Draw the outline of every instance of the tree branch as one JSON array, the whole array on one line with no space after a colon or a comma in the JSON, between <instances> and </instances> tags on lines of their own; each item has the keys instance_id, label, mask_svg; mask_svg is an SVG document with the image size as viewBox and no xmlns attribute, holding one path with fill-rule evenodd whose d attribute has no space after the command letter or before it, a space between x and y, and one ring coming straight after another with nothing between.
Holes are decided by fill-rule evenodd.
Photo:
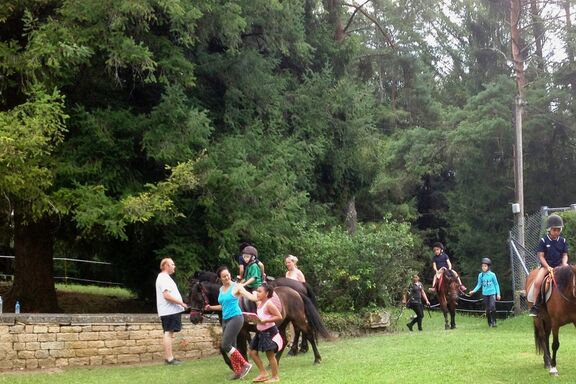
<instances>
[{"instance_id":1,"label":"tree branch","mask_svg":"<svg viewBox=\"0 0 576 384\"><path fill-rule=\"evenodd\" d=\"M370 15L364 10L363 11L362 6L366 4L369 1L366 1L366 2L359 6L360 5L345 3L341 3L344 5L350 7L355 8L355 10L351 18L358 12L362 13L363 15L373 23L382 34L390 47L395 48L395 44L394 43L390 37L376 19ZM347 26L349 25L351 21L349 20Z\"/></svg>"}]
</instances>

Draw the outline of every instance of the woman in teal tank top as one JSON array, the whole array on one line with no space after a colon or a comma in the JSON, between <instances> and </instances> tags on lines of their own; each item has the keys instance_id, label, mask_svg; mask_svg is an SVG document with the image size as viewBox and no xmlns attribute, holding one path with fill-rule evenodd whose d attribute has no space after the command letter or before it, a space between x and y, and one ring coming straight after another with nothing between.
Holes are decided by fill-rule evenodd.
<instances>
[{"instance_id":1,"label":"woman in teal tank top","mask_svg":"<svg viewBox=\"0 0 576 384\"><path fill-rule=\"evenodd\" d=\"M217 270L217 274L221 281L222 285L218 298L219 305L207 305L205 309L213 311L221 310L223 319L222 324L223 333L222 331L221 349L230 359L234 373L233 378L237 379L241 379L249 372L252 367L244 358L236 348L236 343L237 337L244 323L244 318L239 303L239 297L242 295L252 296L252 294L248 293L242 285L232 282L231 275L227 267L221 267Z\"/></svg>"}]
</instances>

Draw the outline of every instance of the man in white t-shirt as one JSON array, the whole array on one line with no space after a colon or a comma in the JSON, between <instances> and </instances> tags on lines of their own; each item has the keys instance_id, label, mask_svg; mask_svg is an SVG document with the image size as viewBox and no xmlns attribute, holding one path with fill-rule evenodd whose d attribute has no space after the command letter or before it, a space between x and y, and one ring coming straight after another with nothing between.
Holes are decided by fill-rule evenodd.
<instances>
[{"instance_id":1,"label":"man in white t-shirt","mask_svg":"<svg viewBox=\"0 0 576 384\"><path fill-rule=\"evenodd\" d=\"M172 351L172 341L174 332L179 332L182 326L181 321L181 314L188 306L183 301L176 284L170 276L175 272L175 264L171 258L164 258L159 265L161 270L156 280L156 297L158 314L162 322L163 332L163 344L165 356L165 363L171 365L177 365L183 362L174 358Z\"/></svg>"}]
</instances>

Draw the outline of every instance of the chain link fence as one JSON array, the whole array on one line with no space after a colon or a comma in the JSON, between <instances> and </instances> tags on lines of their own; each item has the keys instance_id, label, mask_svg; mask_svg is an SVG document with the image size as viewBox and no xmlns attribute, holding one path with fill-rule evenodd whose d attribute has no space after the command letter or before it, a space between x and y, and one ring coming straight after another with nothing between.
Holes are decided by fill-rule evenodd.
<instances>
[{"instance_id":1,"label":"chain link fence","mask_svg":"<svg viewBox=\"0 0 576 384\"><path fill-rule=\"evenodd\" d=\"M555 212L561 212L569 210L576 210L576 204L573 204L569 207L563 207L555 208L543 207L537 212L525 218L524 229L524 246L520 245L518 227L516 224L510 231L509 238L513 290L514 294L514 309L516 313L522 312L528 310L528 305L526 301L526 295L524 291L526 278L528 273L539 266L539 262L536 251L539 241L544 235L546 230L545 225L548 215Z\"/></svg>"}]
</instances>

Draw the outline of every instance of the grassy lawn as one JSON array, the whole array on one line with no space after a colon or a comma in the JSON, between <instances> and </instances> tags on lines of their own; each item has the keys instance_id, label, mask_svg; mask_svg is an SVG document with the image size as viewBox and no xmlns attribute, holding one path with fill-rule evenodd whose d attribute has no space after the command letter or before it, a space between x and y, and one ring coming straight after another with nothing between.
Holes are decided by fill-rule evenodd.
<instances>
[{"instance_id":1,"label":"grassy lawn","mask_svg":"<svg viewBox=\"0 0 576 384\"><path fill-rule=\"evenodd\" d=\"M109 296L124 299L135 299L135 294L126 288L118 287L101 286L91 285L70 284L59 283L55 284L57 291L85 294Z\"/></svg>"},{"instance_id":2,"label":"grassy lawn","mask_svg":"<svg viewBox=\"0 0 576 384\"><path fill-rule=\"evenodd\" d=\"M342 339L332 342L321 341L320 350L323 357L323 363L313 367L311 353L294 357L284 357L281 362L281 378L284 383L458 383L566 383L576 383L576 334L574 327L566 326L561 329L561 347L559 353L559 377L553 379L543 367L542 357L535 353L531 320L526 316L500 321L497 329L489 329L483 318L458 316L457 320L458 330L443 331L443 320L439 313L432 313L432 320L426 315L423 332L409 332L403 329L395 333L360 338ZM95 383L157 384L164 383L176 384L185 383L226 383L229 373L220 357L193 361L175 367L159 364L117 367L70 369L65 371L24 373L5 373L0 376L0 383ZM257 373L253 371L244 382L251 382ZM406 310L399 324L408 322Z\"/></svg>"}]
</instances>

